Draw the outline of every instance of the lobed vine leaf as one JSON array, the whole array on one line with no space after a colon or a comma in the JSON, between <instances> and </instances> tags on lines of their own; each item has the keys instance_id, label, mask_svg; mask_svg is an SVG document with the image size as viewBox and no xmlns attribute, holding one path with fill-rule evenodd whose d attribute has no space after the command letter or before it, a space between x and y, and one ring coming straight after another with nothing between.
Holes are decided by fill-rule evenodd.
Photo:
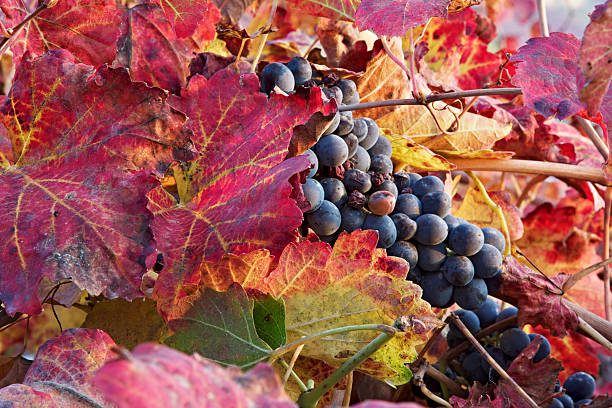
<instances>
[{"instance_id":1,"label":"lobed vine leaf","mask_svg":"<svg viewBox=\"0 0 612 408\"><path fill-rule=\"evenodd\" d=\"M288 5L296 8L307 14L315 16L351 21L355 21L355 14L361 1L362 0L287 0Z\"/></svg>"},{"instance_id":2,"label":"lobed vine leaf","mask_svg":"<svg viewBox=\"0 0 612 408\"><path fill-rule=\"evenodd\" d=\"M202 21L206 16L213 24L220 20L220 13L216 6L212 2L199 0L156 0L164 13L171 26L173 27L177 37L182 38L192 35L198 28L209 24L209 21Z\"/></svg>"}]
</instances>

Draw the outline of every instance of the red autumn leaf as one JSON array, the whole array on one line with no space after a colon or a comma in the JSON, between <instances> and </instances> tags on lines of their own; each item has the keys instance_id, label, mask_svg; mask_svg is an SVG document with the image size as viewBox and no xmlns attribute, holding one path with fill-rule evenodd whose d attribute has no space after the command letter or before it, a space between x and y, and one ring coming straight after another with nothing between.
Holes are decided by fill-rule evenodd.
<instances>
[{"instance_id":1,"label":"red autumn leaf","mask_svg":"<svg viewBox=\"0 0 612 408\"><path fill-rule=\"evenodd\" d=\"M27 385L21 384L13 384L0 389L0 405L12 408L60 408L54 401L52 397L48 393L38 391ZM72 406L76 408L80 407Z\"/></svg>"},{"instance_id":2,"label":"red autumn leaf","mask_svg":"<svg viewBox=\"0 0 612 408\"><path fill-rule=\"evenodd\" d=\"M171 26L173 27L177 37L182 38L187 37L192 35L199 25L210 25L212 22L212 26L220 20L220 13L216 6L211 1L185 0L155 0L162 9ZM201 21L206 17L211 20L205 21Z\"/></svg>"},{"instance_id":3,"label":"red autumn leaf","mask_svg":"<svg viewBox=\"0 0 612 408\"><path fill-rule=\"evenodd\" d=\"M559 119L564 119L581 111L585 107L579 101L576 79L579 69L576 62L580 43L573 35L555 32L548 37L538 37L529 39L510 60L520 62L511 83L522 88L525 104L539 113L547 117L554 115Z\"/></svg>"},{"instance_id":4,"label":"red autumn leaf","mask_svg":"<svg viewBox=\"0 0 612 408\"><path fill-rule=\"evenodd\" d=\"M563 368L560 362L554 358L548 357L536 363L533 362L533 358L537 352L542 340L541 338L536 338L515 358L507 372L524 391L528 394L537 402L546 400L552 393L559 373ZM502 377L499 381L495 391L496 397L504 400L506 408L528 408L530 406L507 380Z\"/></svg>"},{"instance_id":5,"label":"red autumn leaf","mask_svg":"<svg viewBox=\"0 0 612 408\"><path fill-rule=\"evenodd\" d=\"M111 63L116 54L116 42L119 35L119 27L121 12L117 8L114 0L61 0L52 7L44 9L34 18L26 24L24 28L12 42L11 47L16 65L26 51L37 57L50 50L62 48L69 50L80 62L97 66L106 63ZM13 27L22 21L25 17L36 9L38 2L34 1L9 0L2 5L0 12L0 19L7 28Z\"/></svg>"},{"instance_id":6,"label":"red autumn leaf","mask_svg":"<svg viewBox=\"0 0 612 408\"><path fill-rule=\"evenodd\" d=\"M278 377L271 366L265 363L259 364L245 374L235 367L224 368L197 355L190 356L167 347L155 344L143 344L136 347L132 353L123 358L109 361L96 373L95 383L104 394L107 399L116 404L118 408L132 408L136 407L161 408L173 407L178 408L196 407L209 408L233 407L274 408L295 408L296 406L285 393Z\"/></svg>"},{"instance_id":7,"label":"red autumn leaf","mask_svg":"<svg viewBox=\"0 0 612 408\"><path fill-rule=\"evenodd\" d=\"M95 72L92 67L74 63L72 57L66 51L54 51L38 59L22 61L7 100L0 108L0 117L12 142L13 157L9 166L0 170L0 194L5 215L0 221L1 240L0 249L0 296L9 314L19 311L33 315L41 311L37 288L42 278L47 277L53 282L69 277L76 285L92 294L104 293L108 297L125 297L131 299L140 295L139 284L145 268L138 262L144 247L150 244L149 221L144 195L152 186L154 181L148 174L153 170L163 171L173 159L172 148L178 149L173 139L180 130L184 120L182 115L172 111L166 103L163 91L132 83L124 69L110 69L104 66Z\"/></svg>"},{"instance_id":8,"label":"red autumn leaf","mask_svg":"<svg viewBox=\"0 0 612 408\"><path fill-rule=\"evenodd\" d=\"M350 21L354 21L355 17L355 13L360 2L360 0L285 0L289 7L300 10L306 14L333 19L338 19Z\"/></svg>"},{"instance_id":9,"label":"red autumn leaf","mask_svg":"<svg viewBox=\"0 0 612 408\"><path fill-rule=\"evenodd\" d=\"M612 77L612 37L609 32L612 24L612 2L609 0L604 4L596 5L595 10L591 15L591 21L585 30L580 48L578 64L586 78L586 82L580 90L580 100L586 103L589 115L593 116L597 114L602 101L609 88L610 80Z\"/></svg>"},{"instance_id":10,"label":"red autumn leaf","mask_svg":"<svg viewBox=\"0 0 612 408\"><path fill-rule=\"evenodd\" d=\"M575 312L563 303L561 288L570 275L560 274L548 279L527 267L520 264L512 257L506 257L504 261L501 287L500 292L506 299L519 308L518 318L520 327L526 324L539 325L551 330L552 335L567 335L569 330L575 330L578 325L578 318Z\"/></svg>"},{"instance_id":11,"label":"red autumn leaf","mask_svg":"<svg viewBox=\"0 0 612 408\"><path fill-rule=\"evenodd\" d=\"M455 395L451 396L450 401L454 408L505 408L503 399L499 398L492 400L490 396L487 394L484 386L477 382L469 388L469 394L466 400Z\"/></svg>"},{"instance_id":12,"label":"red autumn leaf","mask_svg":"<svg viewBox=\"0 0 612 408\"><path fill-rule=\"evenodd\" d=\"M187 126L193 133L192 139L201 156L187 166L191 182L179 201L160 186L148 194L149 208L154 216L152 228L160 250L164 255L167 270L173 271L171 278L175 286L188 276L204 261L216 262L226 253L240 254L261 248L269 249L273 255L279 254L287 243L295 239L294 230L302 223L302 213L295 201L296 174L306 169L310 163L302 156L283 161L291 139L293 126L304 124L314 112L323 109L325 114L329 114L333 106L324 107L319 88L312 88L305 97L296 94L288 97L275 94L269 98L259 92L259 82L255 75L238 75L229 70L221 70L208 80L200 76L193 77L180 97L172 97L171 102L175 108L186 113L189 118Z\"/></svg>"},{"instance_id":13,"label":"red autumn leaf","mask_svg":"<svg viewBox=\"0 0 612 408\"><path fill-rule=\"evenodd\" d=\"M423 24L433 17L447 17L450 0L363 0L358 7L356 14L356 23L360 30L373 30L377 35L396 36L404 36L409 29Z\"/></svg>"}]
</instances>

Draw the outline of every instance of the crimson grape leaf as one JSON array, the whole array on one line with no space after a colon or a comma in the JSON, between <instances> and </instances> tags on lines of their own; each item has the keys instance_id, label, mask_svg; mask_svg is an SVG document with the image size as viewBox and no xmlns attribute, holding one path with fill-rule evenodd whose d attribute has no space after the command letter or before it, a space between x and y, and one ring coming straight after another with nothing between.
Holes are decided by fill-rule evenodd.
<instances>
[{"instance_id":1,"label":"crimson grape leaf","mask_svg":"<svg viewBox=\"0 0 612 408\"><path fill-rule=\"evenodd\" d=\"M292 7L294 7L300 10L304 13L315 16L324 17L332 19L339 19L351 21L355 21L355 14L361 0L287 0L287 3Z\"/></svg>"},{"instance_id":2,"label":"crimson grape leaf","mask_svg":"<svg viewBox=\"0 0 612 408\"><path fill-rule=\"evenodd\" d=\"M197 355L189 356L173 349L155 344L143 344L138 346L124 358L109 361L96 373L95 383L108 399L120 408L146 407L151 408L177 408L200 407L214 408L229 407L278 408L295 408L296 406L285 393L278 377L271 366L263 362L244 374L237 368L224 368Z\"/></svg>"},{"instance_id":3,"label":"crimson grape leaf","mask_svg":"<svg viewBox=\"0 0 612 408\"><path fill-rule=\"evenodd\" d=\"M248 368L270 357L271 349L258 335L253 318L253 301L247 298L246 292L237 282L224 292L217 292L209 288L205 289L182 316L168 321L168 327L175 333L164 341L166 345L190 354L195 352L211 360L224 365L235 365L243 369Z\"/></svg>"},{"instance_id":4,"label":"crimson grape leaf","mask_svg":"<svg viewBox=\"0 0 612 408\"><path fill-rule=\"evenodd\" d=\"M52 397L48 393L35 390L35 389L27 385L21 384L13 384L0 389L0 406L10 408L60 408L60 406L56 405ZM75 408L79 408L81 407L73 406Z\"/></svg>"},{"instance_id":5,"label":"crimson grape leaf","mask_svg":"<svg viewBox=\"0 0 612 408\"><path fill-rule=\"evenodd\" d=\"M149 174L153 171L163 172L179 149L174 139L181 134L184 116L169 109L163 91L131 82L124 69L111 69L105 66L96 71L92 67L74 63L73 56L59 49L36 59L23 59L8 97L0 109L0 118L12 143L13 159L0 172L0 198L5 215L0 222L0 261L4 264L0 271L0 296L9 314L19 311L34 315L41 310L37 290L41 278L47 277L53 282L69 277L78 287L96 295L102 293L109 298L120 297L133 298L141 295L139 288L144 268L139 261L145 247L151 243L148 227L150 218L144 196L155 181Z\"/></svg>"},{"instance_id":6,"label":"crimson grape leaf","mask_svg":"<svg viewBox=\"0 0 612 408\"><path fill-rule=\"evenodd\" d=\"M570 34L555 32L548 37L538 37L529 39L526 45L522 46L516 54L510 60L520 62L511 83L522 88L525 104L539 113L547 117L554 115L559 119L564 119L581 111L584 107L579 101L576 79L579 69L576 61L578 57L579 40Z\"/></svg>"},{"instance_id":7,"label":"crimson grape leaf","mask_svg":"<svg viewBox=\"0 0 612 408\"><path fill-rule=\"evenodd\" d=\"M570 275L560 274L551 278L547 278L525 266L519 264L515 258L509 256L504 259L503 266L503 272L501 276L501 294L509 301L517 306L519 310L518 314L519 324L522 328L525 324L539 325L550 330L553 335L567 335L569 330L575 330L578 325L578 317L574 311L564 304L561 288Z\"/></svg>"},{"instance_id":8,"label":"crimson grape leaf","mask_svg":"<svg viewBox=\"0 0 612 408\"><path fill-rule=\"evenodd\" d=\"M192 35L199 25L213 25L220 20L220 13L216 6L211 2L199 0L157 0L171 26L174 28L177 37L182 38ZM205 16L211 19L209 21L201 21Z\"/></svg>"},{"instance_id":9,"label":"crimson grape leaf","mask_svg":"<svg viewBox=\"0 0 612 408\"><path fill-rule=\"evenodd\" d=\"M116 42L119 35L119 27L121 12L117 8L114 0L61 0L55 6L43 9L38 15L28 22L12 41L11 47L14 61L17 65L26 51L35 56L41 55L52 49L67 49L81 62L97 66L106 63L111 63L116 54ZM16 26L29 14L35 10L39 2L33 1L9 0L2 5L0 12L0 19L7 28Z\"/></svg>"},{"instance_id":10,"label":"crimson grape leaf","mask_svg":"<svg viewBox=\"0 0 612 408\"><path fill-rule=\"evenodd\" d=\"M484 386L477 382L469 388L469 393L467 399L460 398L459 396L454 395L450 397L449 402L452 404L453 408L504 408L504 401L500 398L491 399L491 397L487 394Z\"/></svg>"},{"instance_id":11,"label":"crimson grape leaf","mask_svg":"<svg viewBox=\"0 0 612 408\"><path fill-rule=\"evenodd\" d=\"M612 77L612 36L610 32L612 25L612 2L608 0L603 4L597 5L594 12L591 15L591 21L585 30L580 48L578 63L586 78L586 82L580 91L580 100L586 103L589 115L593 116L597 114L600 105L609 88L610 80Z\"/></svg>"},{"instance_id":12,"label":"crimson grape leaf","mask_svg":"<svg viewBox=\"0 0 612 408\"><path fill-rule=\"evenodd\" d=\"M447 17L450 0L362 0L358 8L356 14L356 24L362 30L370 29L379 35L394 36L404 36L409 29L423 24L433 17Z\"/></svg>"}]
</instances>

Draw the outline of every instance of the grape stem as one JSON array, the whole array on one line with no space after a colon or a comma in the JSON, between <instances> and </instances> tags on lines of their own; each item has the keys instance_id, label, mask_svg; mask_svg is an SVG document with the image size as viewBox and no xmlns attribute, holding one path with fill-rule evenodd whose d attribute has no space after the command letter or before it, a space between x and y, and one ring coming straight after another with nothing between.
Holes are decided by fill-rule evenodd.
<instances>
[{"instance_id":1,"label":"grape stem","mask_svg":"<svg viewBox=\"0 0 612 408\"><path fill-rule=\"evenodd\" d=\"M592 265L580 271L573 274L564 284L562 288L563 292L565 293L571 289L577 282L593 272L606 267L612 262L612 257L608 257L608 258L602 261Z\"/></svg>"},{"instance_id":2,"label":"grape stem","mask_svg":"<svg viewBox=\"0 0 612 408\"><path fill-rule=\"evenodd\" d=\"M579 317L579 321L578 326L579 330L589 334L589 338L590 337L606 348L610 351L612 351L612 343L609 341L600 333L587 323L583 319Z\"/></svg>"},{"instance_id":3,"label":"grape stem","mask_svg":"<svg viewBox=\"0 0 612 408\"><path fill-rule=\"evenodd\" d=\"M384 50L388 57L400 67L405 73L407 77L407 81L412 89L412 93L415 98L417 94L417 90L413 88L410 81L411 77L411 73L410 69L406 66L404 62L402 61L396 56L393 53L384 37L380 37L381 42ZM348 106L354 106L353 104Z\"/></svg>"},{"instance_id":4,"label":"grape stem","mask_svg":"<svg viewBox=\"0 0 612 408\"><path fill-rule=\"evenodd\" d=\"M605 143L594 128L590 121L576 115L575 117L577 121L595 146L605 161L607 161L609 156L609 149Z\"/></svg>"},{"instance_id":5,"label":"grape stem","mask_svg":"<svg viewBox=\"0 0 612 408\"><path fill-rule=\"evenodd\" d=\"M463 389L456 383L450 378L443 373L427 363L427 369L426 374L428 375L447 387L453 395L457 395L461 397L465 397L468 395L467 391Z\"/></svg>"},{"instance_id":6,"label":"grape stem","mask_svg":"<svg viewBox=\"0 0 612 408\"><path fill-rule=\"evenodd\" d=\"M486 202L489 207L495 212L499 219L502 231L504 235L506 243L503 254L501 255L509 255L511 252L511 243L509 231L507 223L503 212L500 206L491 199L485 187L478 177L471 171L467 171L467 173L477 186L482 196Z\"/></svg>"},{"instance_id":7,"label":"grape stem","mask_svg":"<svg viewBox=\"0 0 612 408\"><path fill-rule=\"evenodd\" d=\"M526 393L524 389L517 384L499 364L495 361L470 332L460 319L453 313L448 317L461 331L465 335L469 341L487 361L520 395L532 408L539 408L538 404Z\"/></svg>"},{"instance_id":8,"label":"grape stem","mask_svg":"<svg viewBox=\"0 0 612 408\"><path fill-rule=\"evenodd\" d=\"M430 95L425 97L421 100L417 99L395 99L361 103L342 106L337 109L341 112L346 111L351 111L374 108L382 107L406 105L421 105L443 100L451 100L468 97L479 96L510 95L518 95L522 94L521 88L492 88L488 89L478 89L452 92Z\"/></svg>"},{"instance_id":9,"label":"grape stem","mask_svg":"<svg viewBox=\"0 0 612 408\"><path fill-rule=\"evenodd\" d=\"M277 7L278 3L278 0L273 0L270 15L268 21L266 25L265 31L261 38L251 69L251 73L255 73L264 47L266 43Z\"/></svg>"},{"instance_id":10,"label":"grape stem","mask_svg":"<svg viewBox=\"0 0 612 408\"><path fill-rule=\"evenodd\" d=\"M282 382L283 387L284 387L290 375L293 371L293 368L298 357L302 350L304 346L304 343L296 348L289 363L287 368L287 372L286 372Z\"/></svg>"},{"instance_id":11,"label":"grape stem","mask_svg":"<svg viewBox=\"0 0 612 408\"><path fill-rule=\"evenodd\" d=\"M443 406L449 408L453 407L445 400L439 397L433 393L428 389L423 381L423 377L427 369L427 364L423 364L417 371L413 377L412 382L419 387L422 392L430 399L435 402Z\"/></svg>"}]
</instances>

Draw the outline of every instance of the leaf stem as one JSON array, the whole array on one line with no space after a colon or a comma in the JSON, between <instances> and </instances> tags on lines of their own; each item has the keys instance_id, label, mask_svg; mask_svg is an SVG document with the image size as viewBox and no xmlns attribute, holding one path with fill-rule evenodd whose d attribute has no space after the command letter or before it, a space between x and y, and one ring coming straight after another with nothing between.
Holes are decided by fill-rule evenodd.
<instances>
[{"instance_id":1,"label":"leaf stem","mask_svg":"<svg viewBox=\"0 0 612 408\"><path fill-rule=\"evenodd\" d=\"M592 265L580 271L573 274L563 285L562 290L565 292L569 291L577 282L591 273L607 266L612 262L612 257L608 257L608 258L602 261Z\"/></svg>"},{"instance_id":2,"label":"leaf stem","mask_svg":"<svg viewBox=\"0 0 612 408\"><path fill-rule=\"evenodd\" d=\"M578 328L584 332L589 334L591 338L610 351L612 351L612 343L607 339L599 332L590 325L583 319L579 317Z\"/></svg>"},{"instance_id":3,"label":"leaf stem","mask_svg":"<svg viewBox=\"0 0 612 408\"><path fill-rule=\"evenodd\" d=\"M418 386L423 393L430 399L435 402L447 408L452 408L452 406L445 400L439 397L433 393L428 389L423 381L423 377L427 369L427 365L422 365L416 373L413 378L413 383Z\"/></svg>"},{"instance_id":4,"label":"leaf stem","mask_svg":"<svg viewBox=\"0 0 612 408\"><path fill-rule=\"evenodd\" d=\"M347 374L347 385L344 391L344 396L342 406L347 408L350 404L352 390L354 377L353 373L355 372L351 371Z\"/></svg>"},{"instance_id":5,"label":"leaf stem","mask_svg":"<svg viewBox=\"0 0 612 408\"><path fill-rule=\"evenodd\" d=\"M597 149L602 156L605 162L607 161L609 156L609 150L607 146L595 129L591 123L591 122L579 116L574 116L585 132Z\"/></svg>"},{"instance_id":6,"label":"leaf stem","mask_svg":"<svg viewBox=\"0 0 612 408\"><path fill-rule=\"evenodd\" d=\"M479 89L460 91L450 92L439 94L435 94L427 96L422 100L414 99L404 99L386 100L362 103L342 106L337 109L341 112L346 111L351 111L374 108L382 107L406 105L420 105L443 100L455 99L468 97L479 96L510 95L518 95L522 94L521 88L491 88L489 89Z\"/></svg>"},{"instance_id":7,"label":"leaf stem","mask_svg":"<svg viewBox=\"0 0 612 408\"><path fill-rule=\"evenodd\" d=\"M10 37L4 37L0 42L0 56L3 55L13 39L21 32L28 22L29 22L34 18L41 12L48 7L44 2L40 2L40 3L36 9L25 17L24 20L19 23L12 29Z\"/></svg>"},{"instance_id":8,"label":"leaf stem","mask_svg":"<svg viewBox=\"0 0 612 408\"><path fill-rule=\"evenodd\" d=\"M262 36L258 48L257 52L253 61L251 69L251 73L255 73L260 58L267 40L276 10L278 4L278 0L273 0L270 15L266 27L265 32Z\"/></svg>"},{"instance_id":9,"label":"leaf stem","mask_svg":"<svg viewBox=\"0 0 612 408\"><path fill-rule=\"evenodd\" d=\"M509 376L507 372L495 361L470 332L460 319L453 313L450 316L450 320L457 326L470 342L497 372L507 381L532 408L539 408L538 404L526 393L524 389L517 384L513 378Z\"/></svg>"},{"instance_id":10,"label":"leaf stem","mask_svg":"<svg viewBox=\"0 0 612 408\"><path fill-rule=\"evenodd\" d=\"M404 62L394 55L387 42L385 37L380 37L383 48L388 57L400 67L405 73L409 84L412 89L412 93L416 98L417 91L411 83L411 72L409 68L405 64Z\"/></svg>"},{"instance_id":11,"label":"leaf stem","mask_svg":"<svg viewBox=\"0 0 612 408\"><path fill-rule=\"evenodd\" d=\"M297 403L300 408L315 408L320 398L332 388L337 383L350 372L356 368L372 354L394 337L394 333L384 332L380 334L366 346L345 362L329 376L313 389L302 393L298 399Z\"/></svg>"},{"instance_id":12,"label":"leaf stem","mask_svg":"<svg viewBox=\"0 0 612 408\"><path fill-rule=\"evenodd\" d=\"M500 220L501 228L505 238L506 244L504 251L502 255L509 255L511 252L511 243L509 231L507 223L503 212L500 206L492 200L488 194L484 185L475 174L471 171L467 171L467 173L477 186L487 204L496 214Z\"/></svg>"},{"instance_id":13,"label":"leaf stem","mask_svg":"<svg viewBox=\"0 0 612 408\"><path fill-rule=\"evenodd\" d=\"M354 325L341 327L327 330L303 337L293 342L272 351L269 358L271 362L284 354L304 344L322 337L354 331L366 330L379 331L386 333L393 334L398 331L392 326L381 324L366 324L362 325Z\"/></svg>"},{"instance_id":14,"label":"leaf stem","mask_svg":"<svg viewBox=\"0 0 612 408\"><path fill-rule=\"evenodd\" d=\"M293 368L302 349L303 349L304 345L302 344L296 348L289 363L286 374L285 375L282 382L283 387L284 387L288 379L291 372L293 372Z\"/></svg>"},{"instance_id":15,"label":"leaf stem","mask_svg":"<svg viewBox=\"0 0 612 408\"><path fill-rule=\"evenodd\" d=\"M304 392L308 391L308 387L304 383L288 364L282 359L279 359L279 362L291 375L297 383L301 391Z\"/></svg>"},{"instance_id":16,"label":"leaf stem","mask_svg":"<svg viewBox=\"0 0 612 408\"><path fill-rule=\"evenodd\" d=\"M605 176L602 169L598 168L558 163L515 159L500 160L495 159L453 159L452 162L457 166L455 171L464 170L462 171L473 170L498 171L513 172L531 174L536 174L589 181L606 186L612 185L612 182L608 181Z\"/></svg>"},{"instance_id":17,"label":"leaf stem","mask_svg":"<svg viewBox=\"0 0 612 408\"><path fill-rule=\"evenodd\" d=\"M547 17L546 4L546 0L537 0L537 6L539 18L540 31L542 36L545 37L549 37L549 30Z\"/></svg>"}]
</instances>

